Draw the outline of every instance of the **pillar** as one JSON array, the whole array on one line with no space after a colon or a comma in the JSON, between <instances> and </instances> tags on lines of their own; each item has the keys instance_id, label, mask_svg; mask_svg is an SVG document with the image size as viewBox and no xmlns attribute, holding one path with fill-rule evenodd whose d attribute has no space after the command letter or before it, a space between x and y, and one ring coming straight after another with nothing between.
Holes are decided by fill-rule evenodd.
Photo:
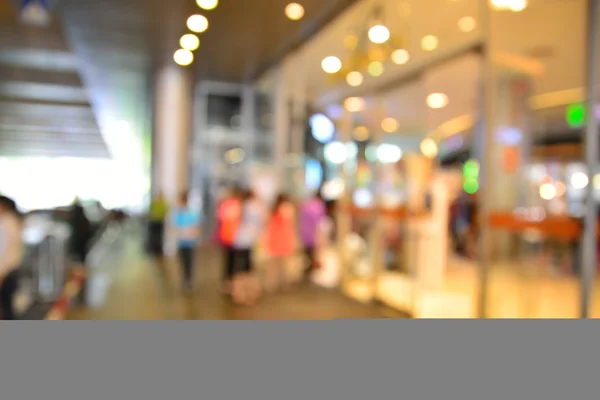
<instances>
[{"instance_id":1,"label":"pillar","mask_svg":"<svg viewBox=\"0 0 600 400\"><path fill-rule=\"evenodd\" d=\"M171 204L175 204L178 196L182 191L189 189L191 146L193 83L190 70L173 65L164 67L157 72L155 83L154 133L153 182L153 192L162 192Z\"/></svg>"}]
</instances>

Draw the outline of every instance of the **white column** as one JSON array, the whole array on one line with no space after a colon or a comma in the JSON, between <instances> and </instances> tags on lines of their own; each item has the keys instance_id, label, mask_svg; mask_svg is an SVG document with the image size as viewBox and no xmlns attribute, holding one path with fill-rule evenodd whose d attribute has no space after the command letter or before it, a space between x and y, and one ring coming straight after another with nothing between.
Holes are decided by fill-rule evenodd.
<instances>
[{"instance_id":1,"label":"white column","mask_svg":"<svg viewBox=\"0 0 600 400\"><path fill-rule=\"evenodd\" d=\"M157 191L162 191L169 202L175 203L180 192L189 188L189 180L191 149L191 129L193 89L193 83L190 71L173 65L166 67L159 71L156 77L155 96L154 160L153 164L154 172L154 185Z\"/></svg>"},{"instance_id":2,"label":"white column","mask_svg":"<svg viewBox=\"0 0 600 400\"><path fill-rule=\"evenodd\" d=\"M274 102L275 134L275 146L274 150L275 154L275 166L277 177L277 185L280 190L283 186L283 182L285 169L285 159L288 148L288 142L290 131L290 112L288 103L289 93L285 78L285 72L283 66L280 66L277 72L275 88Z\"/></svg>"}]
</instances>

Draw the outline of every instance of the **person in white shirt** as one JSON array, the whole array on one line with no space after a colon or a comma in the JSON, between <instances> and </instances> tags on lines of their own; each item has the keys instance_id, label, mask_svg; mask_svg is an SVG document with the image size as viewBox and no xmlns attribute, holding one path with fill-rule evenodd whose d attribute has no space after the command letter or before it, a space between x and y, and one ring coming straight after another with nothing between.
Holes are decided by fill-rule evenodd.
<instances>
[{"instance_id":1,"label":"person in white shirt","mask_svg":"<svg viewBox=\"0 0 600 400\"><path fill-rule=\"evenodd\" d=\"M21 225L20 217L15 202L7 197L0 196L0 319L5 320L12 320L16 319L14 308L14 297L18 289L19 279L19 268L21 264L23 255L22 248Z\"/></svg>"},{"instance_id":2,"label":"person in white shirt","mask_svg":"<svg viewBox=\"0 0 600 400\"><path fill-rule=\"evenodd\" d=\"M234 271L249 273L253 271L252 260L252 251L262 234L265 227L266 219L266 211L261 202L252 190L248 190L244 194L243 198L241 219L238 228L234 242L235 256L235 266Z\"/></svg>"}]
</instances>

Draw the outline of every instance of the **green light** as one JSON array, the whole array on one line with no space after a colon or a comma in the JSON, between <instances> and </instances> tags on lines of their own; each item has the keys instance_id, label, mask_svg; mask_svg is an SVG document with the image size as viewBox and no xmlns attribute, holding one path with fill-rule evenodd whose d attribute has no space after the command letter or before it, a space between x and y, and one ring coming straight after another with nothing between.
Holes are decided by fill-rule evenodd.
<instances>
[{"instance_id":1,"label":"green light","mask_svg":"<svg viewBox=\"0 0 600 400\"><path fill-rule=\"evenodd\" d=\"M463 185L463 188L465 192L469 194L473 194L477 192L479 187L478 181L475 179L466 179Z\"/></svg>"},{"instance_id":2,"label":"green light","mask_svg":"<svg viewBox=\"0 0 600 400\"><path fill-rule=\"evenodd\" d=\"M479 174L479 166L477 162L473 160L469 160L464 164L463 171L463 176L466 178L470 178L475 180L478 178Z\"/></svg>"},{"instance_id":3,"label":"green light","mask_svg":"<svg viewBox=\"0 0 600 400\"><path fill-rule=\"evenodd\" d=\"M583 103L574 103L567 106L566 111L566 120L569 126L573 128L577 128L581 127L585 124L586 116L586 111L585 107Z\"/></svg>"},{"instance_id":4,"label":"green light","mask_svg":"<svg viewBox=\"0 0 600 400\"><path fill-rule=\"evenodd\" d=\"M368 64L368 72L371 76L376 77L380 76L382 75L384 71L384 67L382 63L378 61L375 61Z\"/></svg>"}]
</instances>

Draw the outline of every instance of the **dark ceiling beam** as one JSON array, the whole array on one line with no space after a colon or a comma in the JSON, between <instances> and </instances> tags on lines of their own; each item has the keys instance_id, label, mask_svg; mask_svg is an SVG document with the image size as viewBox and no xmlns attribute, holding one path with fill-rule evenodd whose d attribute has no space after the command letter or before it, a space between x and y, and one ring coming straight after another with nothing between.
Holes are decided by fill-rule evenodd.
<instances>
[{"instance_id":1,"label":"dark ceiling beam","mask_svg":"<svg viewBox=\"0 0 600 400\"><path fill-rule=\"evenodd\" d=\"M66 86L81 86L82 84L79 75L75 72L46 70L20 67L5 65L0 65L0 82L7 82L16 81L40 83L52 84Z\"/></svg>"},{"instance_id":2,"label":"dark ceiling beam","mask_svg":"<svg viewBox=\"0 0 600 400\"><path fill-rule=\"evenodd\" d=\"M20 116L33 117L31 116L46 117L79 118L88 118L93 120L94 116L92 110L86 106L66 106L53 104L52 102L41 102L29 103L25 101L14 102L0 101L0 115L11 116Z\"/></svg>"}]
</instances>

